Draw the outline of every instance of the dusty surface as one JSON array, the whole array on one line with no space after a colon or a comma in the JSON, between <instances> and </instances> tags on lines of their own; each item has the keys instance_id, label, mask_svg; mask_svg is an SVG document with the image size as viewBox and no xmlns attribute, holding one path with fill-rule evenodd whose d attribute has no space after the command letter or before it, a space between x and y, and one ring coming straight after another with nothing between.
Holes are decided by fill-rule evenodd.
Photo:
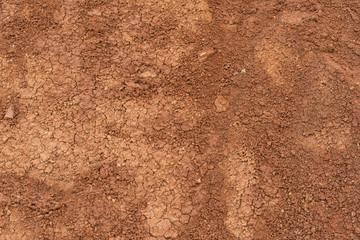
<instances>
[{"instance_id":1,"label":"dusty surface","mask_svg":"<svg viewBox=\"0 0 360 240\"><path fill-rule=\"evenodd\" d=\"M267 1L203 0L115 0L111 1L97 0L1 0L0 7L0 239L284 239L360 239L360 122L360 4L358 0L271 0Z\"/></svg>"}]
</instances>

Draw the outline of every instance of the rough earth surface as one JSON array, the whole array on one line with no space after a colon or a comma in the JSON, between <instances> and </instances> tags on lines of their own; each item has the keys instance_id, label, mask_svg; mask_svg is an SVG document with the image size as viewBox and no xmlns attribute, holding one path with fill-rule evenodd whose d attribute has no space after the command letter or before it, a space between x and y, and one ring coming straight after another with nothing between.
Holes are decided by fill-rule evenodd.
<instances>
[{"instance_id":1,"label":"rough earth surface","mask_svg":"<svg viewBox=\"0 0 360 240\"><path fill-rule=\"evenodd\" d=\"M360 1L354 0L137 0L0 0L0 239L143 239L148 240L171 239L360 239Z\"/></svg>"}]
</instances>

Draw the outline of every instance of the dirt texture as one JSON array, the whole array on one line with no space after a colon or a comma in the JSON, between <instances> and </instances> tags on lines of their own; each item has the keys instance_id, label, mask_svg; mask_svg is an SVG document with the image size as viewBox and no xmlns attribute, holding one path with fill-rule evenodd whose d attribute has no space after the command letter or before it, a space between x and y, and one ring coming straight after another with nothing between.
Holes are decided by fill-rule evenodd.
<instances>
[{"instance_id":1,"label":"dirt texture","mask_svg":"<svg viewBox=\"0 0 360 240\"><path fill-rule=\"evenodd\" d=\"M151 240L162 239L321 239L360 240L360 1L353 0L126 0L0 0L0 239L105 239L114 240L137 239Z\"/></svg>"}]
</instances>

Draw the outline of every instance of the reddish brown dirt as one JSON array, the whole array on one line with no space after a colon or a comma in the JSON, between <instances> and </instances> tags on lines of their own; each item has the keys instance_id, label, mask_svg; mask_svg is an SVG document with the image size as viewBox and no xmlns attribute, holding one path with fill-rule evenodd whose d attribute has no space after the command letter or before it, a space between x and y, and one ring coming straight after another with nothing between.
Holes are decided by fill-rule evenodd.
<instances>
[{"instance_id":1,"label":"reddish brown dirt","mask_svg":"<svg viewBox=\"0 0 360 240\"><path fill-rule=\"evenodd\" d=\"M356 0L258 0L250 1L228 0L90 0L0 0L0 239L333 239L360 239L360 78L360 2Z\"/></svg>"}]
</instances>

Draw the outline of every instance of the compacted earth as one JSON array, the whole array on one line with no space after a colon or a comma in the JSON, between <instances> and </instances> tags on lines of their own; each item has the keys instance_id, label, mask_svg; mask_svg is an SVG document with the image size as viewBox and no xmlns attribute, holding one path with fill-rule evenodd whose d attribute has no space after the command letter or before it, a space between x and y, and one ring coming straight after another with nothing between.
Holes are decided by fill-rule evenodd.
<instances>
[{"instance_id":1,"label":"compacted earth","mask_svg":"<svg viewBox=\"0 0 360 240\"><path fill-rule=\"evenodd\" d=\"M111 240L202 239L319 239L360 240L360 0L47 0L0 0L0 239L61 239L107 239Z\"/></svg>"}]
</instances>

